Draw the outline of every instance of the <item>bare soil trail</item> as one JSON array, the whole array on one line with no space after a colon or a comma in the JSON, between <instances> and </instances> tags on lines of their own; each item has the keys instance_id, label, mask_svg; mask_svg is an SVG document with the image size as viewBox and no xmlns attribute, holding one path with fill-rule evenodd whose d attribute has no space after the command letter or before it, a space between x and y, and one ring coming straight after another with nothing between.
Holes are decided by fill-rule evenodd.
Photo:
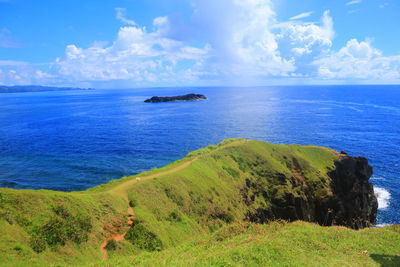
<instances>
[{"instance_id":1,"label":"bare soil trail","mask_svg":"<svg viewBox=\"0 0 400 267\"><path fill-rule=\"evenodd\" d=\"M197 160L197 156L196 158L194 158L189 161L187 161L178 166L171 169L165 171L159 172L146 176L140 177L136 177L115 187L108 191L108 193L118 195L124 197L128 201L128 197L126 191L134 184L141 181L153 179L158 177L163 176L174 173L183 169L184 169L189 166L196 160Z\"/></svg>"},{"instance_id":2,"label":"bare soil trail","mask_svg":"<svg viewBox=\"0 0 400 267\"><path fill-rule=\"evenodd\" d=\"M127 191L132 185L141 181L148 180L167 175L177 172L186 168L196 161L200 157L195 157L187 161L186 161L179 165L175 167L168 170L163 171L148 175L147 176L135 177L130 180L120 184L109 190L107 193L121 197L125 199L128 204L129 201ZM120 241L125 238L126 233L119 234L105 233L108 237L104 240L100 247L101 252L104 260L108 259L108 255L106 247L108 242L111 240ZM135 214L132 208L129 205L127 212L128 217L127 224L128 226L132 225L135 217ZM223 146L223 148L236 145L242 143L249 141L247 140L240 140Z\"/></svg>"},{"instance_id":3,"label":"bare soil trail","mask_svg":"<svg viewBox=\"0 0 400 267\"><path fill-rule=\"evenodd\" d=\"M190 160L183 163L171 169L159 172L145 176L132 178L131 180L127 181L116 186L108 191L107 190L108 193L118 195L123 197L128 201L127 191L132 185L136 183L144 180L148 180L174 173L186 168L199 158L200 157L195 157ZM227 144L218 149L224 148L237 145L243 143L250 141L245 139L241 140Z\"/></svg>"},{"instance_id":4,"label":"bare soil trail","mask_svg":"<svg viewBox=\"0 0 400 267\"><path fill-rule=\"evenodd\" d=\"M124 198L127 202L129 201L127 193L127 190L134 184L141 181L146 180L154 179L154 178L174 173L183 169L191 165L197 158L197 157L185 162L178 166L169 170L164 171L153 174L146 176L140 177L136 177L130 180L119 185L108 191L108 193L112 194L117 195ZM108 255L106 247L110 240L120 241L125 238L126 233L118 234L108 234L109 236L104 240L100 247L101 252L104 260L108 259ZM135 214L132 208L129 205L127 212L128 218L127 225L132 225L135 217Z\"/></svg>"}]
</instances>

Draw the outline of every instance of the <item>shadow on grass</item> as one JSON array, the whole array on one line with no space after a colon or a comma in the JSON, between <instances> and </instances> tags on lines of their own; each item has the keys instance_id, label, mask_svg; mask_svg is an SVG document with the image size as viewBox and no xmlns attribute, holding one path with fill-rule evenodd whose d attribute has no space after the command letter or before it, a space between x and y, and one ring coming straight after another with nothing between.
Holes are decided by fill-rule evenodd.
<instances>
[{"instance_id":1,"label":"shadow on grass","mask_svg":"<svg viewBox=\"0 0 400 267\"><path fill-rule=\"evenodd\" d=\"M389 255L375 254L371 254L370 256L371 258L382 266L384 267L388 266L388 267L392 266L399 267L400 265L400 256Z\"/></svg>"}]
</instances>

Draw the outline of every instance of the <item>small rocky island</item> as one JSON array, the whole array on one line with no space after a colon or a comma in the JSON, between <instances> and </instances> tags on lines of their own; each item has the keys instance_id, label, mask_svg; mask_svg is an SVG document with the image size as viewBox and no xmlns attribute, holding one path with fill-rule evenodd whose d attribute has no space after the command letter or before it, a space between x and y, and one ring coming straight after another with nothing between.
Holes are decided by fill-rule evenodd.
<instances>
[{"instance_id":1,"label":"small rocky island","mask_svg":"<svg viewBox=\"0 0 400 267\"><path fill-rule=\"evenodd\" d=\"M144 101L144 102L149 103L169 102L182 101L188 101L205 100L207 99L206 96L199 94L186 94L188 95L177 96L163 97L155 96L151 98Z\"/></svg>"}]
</instances>

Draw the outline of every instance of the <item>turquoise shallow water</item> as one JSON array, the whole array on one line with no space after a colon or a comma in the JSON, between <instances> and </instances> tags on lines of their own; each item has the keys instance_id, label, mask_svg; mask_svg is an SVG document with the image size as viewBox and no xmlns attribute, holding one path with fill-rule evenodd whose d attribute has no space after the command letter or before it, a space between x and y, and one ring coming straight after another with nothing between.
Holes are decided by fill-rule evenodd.
<instances>
[{"instance_id":1,"label":"turquoise shallow water","mask_svg":"<svg viewBox=\"0 0 400 267\"><path fill-rule=\"evenodd\" d=\"M0 186L18 188L42 188L68 191L85 189L127 175L162 166L185 156L188 152L226 138L241 137L279 143L315 144L345 151L352 155L366 156L374 168L374 183L380 198L379 223L400 223L400 86L294 86L288 87L227 88L175 88L77 91L0 94ZM142 102L153 95L178 95L192 92L205 94L209 99L205 101L150 104Z\"/></svg>"}]
</instances>

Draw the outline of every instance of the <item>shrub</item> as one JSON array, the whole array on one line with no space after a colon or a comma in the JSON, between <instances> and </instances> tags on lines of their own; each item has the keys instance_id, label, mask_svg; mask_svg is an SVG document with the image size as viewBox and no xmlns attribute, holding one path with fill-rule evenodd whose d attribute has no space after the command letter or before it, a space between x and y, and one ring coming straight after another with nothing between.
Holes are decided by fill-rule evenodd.
<instances>
[{"instance_id":1,"label":"shrub","mask_svg":"<svg viewBox=\"0 0 400 267\"><path fill-rule=\"evenodd\" d=\"M117 246L117 242L113 239L112 239L108 241L107 242L107 243L105 247L106 250L108 251L112 251L116 250Z\"/></svg>"},{"instance_id":2,"label":"shrub","mask_svg":"<svg viewBox=\"0 0 400 267\"><path fill-rule=\"evenodd\" d=\"M30 246L35 252L39 253L45 250L47 246L52 247L63 246L69 241L79 244L88 240L88 235L92 228L92 224L90 218L82 215L73 215L65 208L61 206L58 206L53 209L56 215L49 219L47 222L40 226L34 228L31 235Z\"/></svg>"},{"instance_id":3,"label":"shrub","mask_svg":"<svg viewBox=\"0 0 400 267\"><path fill-rule=\"evenodd\" d=\"M200 203L203 199L203 197L199 194L195 192L191 191L188 192L190 193L188 193L192 202L196 204Z\"/></svg>"},{"instance_id":4,"label":"shrub","mask_svg":"<svg viewBox=\"0 0 400 267\"><path fill-rule=\"evenodd\" d=\"M184 205L183 200L183 198L181 196L177 195L177 194L174 190L170 188L166 188L165 190L166 196L179 206L183 206Z\"/></svg>"},{"instance_id":5,"label":"shrub","mask_svg":"<svg viewBox=\"0 0 400 267\"><path fill-rule=\"evenodd\" d=\"M56 214L57 215L64 219L66 219L70 217L71 215L67 209L63 206L62 205L58 205L54 207L53 206L53 210Z\"/></svg>"},{"instance_id":6,"label":"shrub","mask_svg":"<svg viewBox=\"0 0 400 267\"><path fill-rule=\"evenodd\" d=\"M223 241L230 238L237 236L243 233L248 229L249 225L243 224L232 224L234 225L229 225L219 230L214 234L213 238L217 241Z\"/></svg>"},{"instance_id":7,"label":"shrub","mask_svg":"<svg viewBox=\"0 0 400 267\"><path fill-rule=\"evenodd\" d=\"M51 248L57 245L65 245L66 242L68 238L66 226L63 220L57 217L53 218L51 218L48 222L38 229L38 236L41 236Z\"/></svg>"},{"instance_id":8,"label":"shrub","mask_svg":"<svg viewBox=\"0 0 400 267\"><path fill-rule=\"evenodd\" d=\"M169 221L181 222L182 220L182 219L180 215L177 211L172 211L169 215L167 219Z\"/></svg>"},{"instance_id":9,"label":"shrub","mask_svg":"<svg viewBox=\"0 0 400 267\"><path fill-rule=\"evenodd\" d=\"M129 206L132 208L137 206L137 200L135 199L131 199L129 202Z\"/></svg>"},{"instance_id":10,"label":"shrub","mask_svg":"<svg viewBox=\"0 0 400 267\"><path fill-rule=\"evenodd\" d=\"M14 223L13 219L10 213L9 212L5 212L5 213L0 212L0 218L3 218L5 220L11 225Z\"/></svg>"},{"instance_id":11,"label":"shrub","mask_svg":"<svg viewBox=\"0 0 400 267\"><path fill-rule=\"evenodd\" d=\"M216 145L209 145L205 148L210 151L217 149L219 147Z\"/></svg>"},{"instance_id":12,"label":"shrub","mask_svg":"<svg viewBox=\"0 0 400 267\"><path fill-rule=\"evenodd\" d=\"M34 234L31 238L29 242L30 247L37 253L41 253L42 252L46 249L47 245L45 240L40 236L36 234Z\"/></svg>"},{"instance_id":13,"label":"shrub","mask_svg":"<svg viewBox=\"0 0 400 267\"><path fill-rule=\"evenodd\" d=\"M88 235L92 228L92 224L90 219L89 217L81 216L76 216L72 221L71 219L71 224L68 230L68 234L70 235L70 239L77 244L88 241ZM68 220L66 223L68 224Z\"/></svg>"},{"instance_id":14,"label":"shrub","mask_svg":"<svg viewBox=\"0 0 400 267\"><path fill-rule=\"evenodd\" d=\"M234 216L231 214L225 211L218 207L216 207L212 213L210 215L211 218L214 219L218 219L224 221L226 223L232 223L234 220Z\"/></svg>"},{"instance_id":15,"label":"shrub","mask_svg":"<svg viewBox=\"0 0 400 267\"><path fill-rule=\"evenodd\" d=\"M194 213L200 216L202 216L206 215L208 209L207 208L205 205L201 205L199 206L193 206L193 208L192 208Z\"/></svg>"},{"instance_id":16,"label":"shrub","mask_svg":"<svg viewBox=\"0 0 400 267\"><path fill-rule=\"evenodd\" d=\"M125 239L129 241L134 245L141 249L149 251L159 251L163 248L161 240L153 233L148 230L140 223L136 223L129 229L125 237Z\"/></svg>"},{"instance_id":17,"label":"shrub","mask_svg":"<svg viewBox=\"0 0 400 267\"><path fill-rule=\"evenodd\" d=\"M234 157L236 156L231 155L231 158L237 163L240 170L244 172L248 169L248 165L245 160L241 157L240 156Z\"/></svg>"},{"instance_id":18,"label":"shrub","mask_svg":"<svg viewBox=\"0 0 400 267\"><path fill-rule=\"evenodd\" d=\"M222 168L227 172L229 173L229 175L235 178L239 178L240 177L240 173L232 168L231 168L227 166L223 166Z\"/></svg>"},{"instance_id":19,"label":"shrub","mask_svg":"<svg viewBox=\"0 0 400 267\"><path fill-rule=\"evenodd\" d=\"M13 250L18 251L22 251L23 250L22 247L17 245L17 246L14 247Z\"/></svg>"}]
</instances>

